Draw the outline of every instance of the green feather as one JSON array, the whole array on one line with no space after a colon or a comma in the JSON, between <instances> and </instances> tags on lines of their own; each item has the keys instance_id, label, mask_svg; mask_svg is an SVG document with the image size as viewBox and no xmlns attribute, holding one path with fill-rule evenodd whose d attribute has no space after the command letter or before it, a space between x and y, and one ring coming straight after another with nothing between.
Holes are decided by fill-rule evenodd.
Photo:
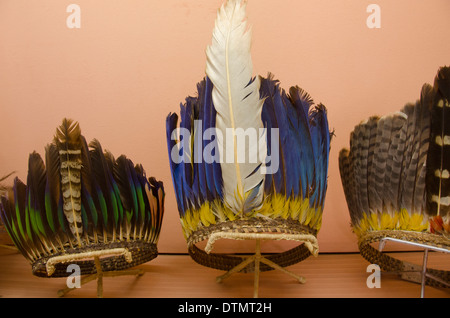
<instances>
[{"instance_id":1,"label":"green feather","mask_svg":"<svg viewBox=\"0 0 450 318\"><path fill-rule=\"evenodd\" d=\"M113 211L112 211L113 213L114 223L116 227L118 223L119 212L118 211L118 206L115 194L113 190L112 189L110 193L111 203L112 207Z\"/></svg>"},{"instance_id":2,"label":"green feather","mask_svg":"<svg viewBox=\"0 0 450 318\"><path fill-rule=\"evenodd\" d=\"M140 185L139 184L136 188L138 201L139 202L140 214L142 223L145 219L145 204L144 202L142 190Z\"/></svg>"},{"instance_id":3,"label":"green feather","mask_svg":"<svg viewBox=\"0 0 450 318\"><path fill-rule=\"evenodd\" d=\"M46 191L45 196L45 206L47 221L51 230L54 232L56 231L53 219L52 211L52 207L50 193Z\"/></svg>"},{"instance_id":4,"label":"green feather","mask_svg":"<svg viewBox=\"0 0 450 318\"><path fill-rule=\"evenodd\" d=\"M36 224L40 234L41 234L46 237L46 234L42 218L41 212L42 211L38 210L36 211L35 212L35 216Z\"/></svg>"},{"instance_id":5,"label":"green feather","mask_svg":"<svg viewBox=\"0 0 450 318\"><path fill-rule=\"evenodd\" d=\"M32 232L38 235L39 235L39 231L36 219L36 212L34 208L32 207L31 202L31 197L28 193L27 197L28 197L27 203L28 201L28 211L30 219L31 226ZM32 239L33 236L30 235L30 239Z\"/></svg>"},{"instance_id":6,"label":"green feather","mask_svg":"<svg viewBox=\"0 0 450 318\"><path fill-rule=\"evenodd\" d=\"M20 212L19 204L17 200L17 198L15 202L16 217L17 221L17 225L19 229L20 233L22 236L25 241L26 239L26 237L25 232L23 228L21 219ZM16 232L17 234L15 227L14 228L14 232ZM14 226L14 223L13 224Z\"/></svg>"},{"instance_id":7,"label":"green feather","mask_svg":"<svg viewBox=\"0 0 450 318\"><path fill-rule=\"evenodd\" d=\"M26 231L29 239L32 240L32 232L31 223L28 205L25 208L25 219Z\"/></svg>"},{"instance_id":8,"label":"green feather","mask_svg":"<svg viewBox=\"0 0 450 318\"><path fill-rule=\"evenodd\" d=\"M11 229L14 235L13 236L17 242L21 242L21 240L19 236L19 232L18 234L17 229L14 223L15 222L11 222Z\"/></svg>"},{"instance_id":9,"label":"green feather","mask_svg":"<svg viewBox=\"0 0 450 318\"><path fill-rule=\"evenodd\" d=\"M133 215L133 212L131 211L126 211L127 222L130 223Z\"/></svg>"},{"instance_id":10,"label":"green feather","mask_svg":"<svg viewBox=\"0 0 450 318\"><path fill-rule=\"evenodd\" d=\"M120 192L118 187L116 183L114 181L113 186L113 187L115 195L117 201L118 211L118 219L122 220L123 218L123 207L120 195ZM116 222L117 224L117 221Z\"/></svg>"},{"instance_id":11,"label":"green feather","mask_svg":"<svg viewBox=\"0 0 450 318\"><path fill-rule=\"evenodd\" d=\"M100 207L102 214L105 227L106 226L107 226L108 219L107 208L106 202L102 193L100 189L97 190L97 191L99 203L100 203Z\"/></svg>"},{"instance_id":12,"label":"green feather","mask_svg":"<svg viewBox=\"0 0 450 318\"><path fill-rule=\"evenodd\" d=\"M139 209L138 206L138 202L136 190L134 185L132 181L130 183L132 197L133 199L133 203L134 209L133 209L130 211L134 214L136 221L138 217L138 213Z\"/></svg>"},{"instance_id":13,"label":"green feather","mask_svg":"<svg viewBox=\"0 0 450 318\"><path fill-rule=\"evenodd\" d=\"M82 205L81 208L81 214L84 230L87 231L88 229L88 220L86 211L84 205Z\"/></svg>"},{"instance_id":14,"label":"green feather","mask_svg":"<svg viewBox=\"0 0 450 318\"><path fill-rule=\"evenodd\" d=\"M95 206L94 202L91 196L89 195L88 194L87 201L91 213L93 224L94 222L94 226L96 229L98 222L98 215L97 210Z\"/></svg>"},{"instance_id":15,"label":"green feather","mask_svg":"<svg viewBox=\"0 0 450 318\"><path fill-rule=\"evenodd\" d=\"M60 198L60 201L58 205L58 220L61 228L64 233L67 233L64 221L65 220L65 216L63 211L62 198Z\"/></svg>"}]
</instances>

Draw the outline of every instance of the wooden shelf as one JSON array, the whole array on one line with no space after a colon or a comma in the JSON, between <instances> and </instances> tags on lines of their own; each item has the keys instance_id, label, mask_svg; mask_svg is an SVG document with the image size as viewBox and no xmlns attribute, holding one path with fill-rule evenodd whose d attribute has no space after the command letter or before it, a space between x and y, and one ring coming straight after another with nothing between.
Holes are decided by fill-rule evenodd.
<instances>
[{"instance_id":1,"label":"wooden shelf","mask_svg":"<svg viewBox=\"0 0 450 318\"><path fill-rule=\"evenodd\" d=\"M300 284L290 277L278 271L261 272L259 284L259 298L266 298L420 298L420 285L399 279L396 275L382 274L380 289L369 289L365 283L369 274L365 271L369 263L358 254L319 254L319 257L311 257L300 263L288 267L289 270L306 278L306 284ZM221 283L216 283L216 277L224 272L202 266L196 263L187 255L176 255L160 254L157 258L136 268L144 270L144 275L138 278L130 276L103 278L103 297L108 298L252 298L254 274L237 273ZM23 256L12 250L0 248L0 297L9 298L57 298L57 291L66 286L66 278L40 278L32 275L30 266ZM428 267L433 268L450 270L449 254L430 252ZM97 294L97 284L93 282L85 285L79 290L75 290L64 297L70 298L95 298ZM426 286L425 291L425 298L450 298L450 289L438 289ZM404 252L402 253L390 253L401 259L418 264L422 262L423 252Z\"/></svg>"}]
</instances>

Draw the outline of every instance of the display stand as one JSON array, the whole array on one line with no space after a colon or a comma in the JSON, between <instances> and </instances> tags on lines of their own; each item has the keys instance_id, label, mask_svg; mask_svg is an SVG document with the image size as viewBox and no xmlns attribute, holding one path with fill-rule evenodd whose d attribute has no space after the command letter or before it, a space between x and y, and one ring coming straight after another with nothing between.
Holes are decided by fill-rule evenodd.
<instances>
[{"instance_id":1,"label":"display stand","mask_svg":"<svg viewBox=\"0 0 450 318\"><path fill-rule=\"evenodd\" d=\"M128 275L132 275L141 276L145 272L141 269L135 269L116 271L111 271L103 272L100 260L100 257L113 256L124 256L127 262L131 264L132 258L131 253L125 248L115 248L113 249L109 249L98 251L93 251L82 253L70 254L52 257L48 260L46 265L48 276L51 276L55 270L55 265L61 263L65 264L83 260L94 259L96 269L96 273L85 276L80 281L80 287L85 284L93 280L97 279L97 298L103 298L103 277L114 277ZM69 292L77 288L76 287L72 288L67 287L58 291L58 296L62 297Z\"/></svg>"},{"instance_id":2,"label":"display stand","mask_svg":"<svg viewBox=\"0 0 450 318\"><path fill-rule=\"evenodd\" d=\"M300 283L304 284L307 280L305 278L285 269L272 261L261 255L261 240L290 240L303 242L314 256L318 256L318 243L315 236L307 234L282 234L260 233L245 233L223 232L215 232L209 239L205 251L210 253L216 240L221 239L250 240L256 240L256 253L247 257L239 264L224 274L217 277L216 281L219 283L233 274L239 272L251 263L254 263L254 284L253 297L258 299L259 283L260 263L263 263L276 270L278 270L294 278Z\"/></svg>"},{"instance_id":3,"label":"display stand","mask_svg":"<svg viewBox=\"0 0 450 318\"><path fill-rule=\"evenodd\" d=\"M444 285L449 286L449 284L441 279L427 272L428 251L431 250L444 253L450 253L450 250L430 245L414 242L404 240L395 238L385 237L380 240L379 245L379 251L382 252L384 248L387 241L395 242L425 249L424 250L424 253L422 266L420 271L413 269L409 271L404 271L402 278L415 282L421 283L421 298L424 298L425 294L425 281L426 277L434 280L439 282ZM411 273L420 273L420 281L413 276L409 275Z\"/></svg>"}]
</instances>

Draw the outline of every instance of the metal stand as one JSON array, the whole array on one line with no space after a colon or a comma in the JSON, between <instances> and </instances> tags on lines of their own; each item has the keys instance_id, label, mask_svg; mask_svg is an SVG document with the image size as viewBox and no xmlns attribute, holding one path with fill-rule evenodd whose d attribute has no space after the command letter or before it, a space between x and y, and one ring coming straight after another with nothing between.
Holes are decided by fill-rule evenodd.
<instances>
[{"instance_id":1,"label":"metal stand","mask_svg":"<svg viewBox=\"0 0 450 318\"><path fill-rule=\"evenodd\" d=\"M415 271L413 270L408 272L421 273L421 277L420 281L421 285L421 298L425 298L425 283L426 277L430 278L439 282L447 286L450 286L448 283L428 273L427 272L428 250L438 251L436 252L450 253L450 250L433 246L428 245L399 239L389 237L385 237L380 240L379 246L379 250L381 253L384 248L387 241L390 241L404 244L417 247L424 249L424 253L422 267L421 271ZM408 276L409 280L416 281L416 280Z\"/></svg>"},{"instance_id":2,"label":"metal stand","mask_svg":"<svg viewBox=\"0 0 450 318\"><path fill-rule=\"evenodd\" d=\"M114 277L128 275L142 276L144 272L142 269L136 269L117 271L113 271L103 272L99 257L106 256L119 256L124 255L127 262L131 262L131 254L126 248L116 248L114 249L110 249L99 251L94 251L85 253L71 254L53 257L48 260L46 265L48 276L52 275L55 269L55 265L59 263L68 263L79 260L94 259L96 269L96 273L83 277L80 282L80 287L85 284L93 280L97 279L97 298L103 298L103 277ZM72 288L67 287L58 291L58 296L62 297L69 292L77 288L76 287Z\"/></svg>"},{"instance_id":3,"label":"metal stand","mask_svg":"<svg viewBox=\"0 0 450 318\"><path fill-rule=\"evenodd\" d=\"M256 249L254 254L246 258L239 264L224 274L215 279L219 283L233 274L239 272L252 262L255 264L254 271L254 284L253 297L258 298L259 285L260 263L263 263L292 277L302 284L306 283L306 279L280 266L272 261L261 255L261 240L278 240L282 239L302 241L310 250L314 256L318 256L318 248L317 239L311 235L296 235L294 234L290 235L270 234L248 233L236 233L220 232L212 235L209 240L205 249L208 254L210 252L215 241L220 238L237 239L254 239L256 242Z\"/></svg>"}]
</instances>

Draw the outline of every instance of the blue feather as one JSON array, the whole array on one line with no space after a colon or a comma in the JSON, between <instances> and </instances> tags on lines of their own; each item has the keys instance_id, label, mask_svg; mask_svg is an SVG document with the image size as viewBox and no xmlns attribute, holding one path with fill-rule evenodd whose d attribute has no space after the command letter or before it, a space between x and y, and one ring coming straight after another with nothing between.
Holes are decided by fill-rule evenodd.
<instances>
[{"instance_id":1,"label":"blue feather","mask_svg":"<svg viewBox=\"0 0 450 318\"><path fill-rule=\"evenodd\" d=\"M173 185L175 190L176 199L179 212L180 215L184 215L185 209L182 187L182 171L183 165L174 161L172 157L172 150L177 148L177 141L172 139L172 133L177 127L178 120L178 116L176 113L172 113L167 116L166 121L166 134L168 149L168 153L171 171ZM179 152L178 154L180 157L181 155Z\"/></svg>"},{"instance_id":2,"label":"blue feather","mask_svg":"<svg viewBox=\"0 0 450 318\"><path fill-rule=\"evenodd\" d=\"M329 159L330 141L331 141L325 106L319 104L312 113L311 118L311 135L315 152L314 157L315 155L316 177L316 190L318 194L317 199L316 206L323 206L327 187L327 180Z\"/></svg>"},{"instance_id":3,"label":"blue feather","mask_svg":"<svg viewBox=\"0 0 450 318\"><path fill-rule=\"evenodd\" d=\"M198 97L195 102L194 105L193 119L194 125L192 130L193 146L192 160L193 164L193 178L194 178L192 187L194 195L197 199L197 206L200 207L205 201L207 197L208 193L206 179L206 173L202 156L203 149L202 144L203 126L202 119L204 114L204 110L202 106L202 95L204 95L203 82L197 84ZM197 121L201 119L201 122ZM198 125L201 123L201 126Z\"/></svg>"},{"instance_id":4,"label":"blue feather","mask_svg":"<svg viewBox=\"0 0 450 318\"><path fill-rule=\"evenodd\" d=\"M180 142L183 146L183 156L184 162L180 164L182 167L181 173L182 171L181 186L182 186L185 199L185 210L190 209L196 205L196 198L193 192L192 186L193 182L193 155L191 151L192 139L188 145L184 139L189 137L180 134ZM195 103L195 99L192 97L186 97L186 104L180 106L180 116L181 114L180 128L185 130L190 133L191 137L193 134L193 104Z\"/></svg>"},{"instance_id":5,"label":"blue feather","mask_svg":"<svg viewBox=\"0 0 450 318\"><path fill-rule=\"evenodd\" d=\"M208 106L211 100L210 92L207 91L208 80L204 80L197 84L198 98L195 104L195 112L194 116L195 120L199 120L201 124L201 131L198 126L194 142L194 157L196 160L194 172L196 174L196 185L198 188L199 198L199 207L207 200L211 201L214 197L213 193L210 188L208 183L207 174L208 164L203 157L203 151L205 143L203 137L205 131L209 125L206 121L206 117L208 116L209 110ZM210 82L208 83L212 86Z\"/></svg>"},{"instance_id":6,"label":"blue feather","mask_svg":"<svg viewBox=\"0 0 450 318\"><path fill-rule=\"evenodd\" d=\"M172 140L172 133L177 127L178 116L175 114L170 114L166 120L166 132L169 154L169 159L171 163L172 177L177 199L179 212L181 217L192 205L192 193L191 186L188 181L192 182L192 169L189 162L184 162L191 156L189 149L184 149L187 147L180 146L185 142L182 138L188 138L180 134L180 140ZM180 117L181 115L180 129L184 128L190 131L191 127L191 119L189 119L190 107L192 99L187 98L187 106L180 104ZM182 159L179 163L172 161L172 149L178 149L178 155Z\"/></svg>"},{"instance_id":7,"label":"blue feather","mask_svg":"<svg viewBox=\"0 0 450 318\"><path fill-rule=\"evenodd\" d=\"M289 97L295 110L288 113L295 118L290 117L290 122L293 126L296 143L293 145L300 147L298 148L300 155L297 164L299 165L300 171L300 179L303 197L310 197L310 187L313 186L314 180L314 155L310 132L309 117L309 108L312 102L308 95L298 87L291 87L289 93Z\"/></svg>"},{"instance_id":8,"label":"blue feather","mask_svg":"<svg viewBox=\"0 0 450 318\"><path fill-rule=\"evenodd\" d=\"M292 195L297 196L299 195L299 185L301 181L300 168L297 161L300 156L299 151L299 142L297 136L297 132L289 117L291 113L295 118L295 112L292 111L293 107L289 99L284 90L280 90L276 95L275 111L279 129L280 145L280 167L283 167L279 171L283 174L284 182L284 192L277 189L277 193L285 193L286 197L288 197Z\"/></svg>"},{"instance_id":9,"label":"blue feather","mask_svg":"<svg viewBox=\"0 0 450 318\"><path fill-rule=\"evenodd\" d=\"M278 81L273 80L273 76L270 73L267 79L261 78L261 86L260 91L261 97L265 99L262 115L262 119L267 129L268 155L271 155L271 135L270 128L278 128L280 141L279 156L280 162L279 171L270 177L266 177L265 186L266 195L273 191L295 197L300 196L310 198L310 204L323 202L326 185L326 179L328 163L329 133L325 110L324 106L318 105L314 111L309 112L313 102L307 93L298 87L291 87L289 96L279 88ZM314 120L314 125L309 124Z\"/></svg>"},{"instance_id":10,"label":"blue feather","mask_svg":"<svg viewBox=\"0 0 450 318\"><path fill-rule=\"evenodd\" d=\"M210 200L218 199L222 199L223 197L222 172L221 171L220 162L204 163L204 164L205 170L208 189L211 196ZM212 93L213 85L211 81L208 77L205 77L204 82L203 88L204 92L202 103L203 111L203 132L210 128L215 128L216 116L217 113L213 104L212 97ZM217 140L207 140L203 139L203 149L209 144L216 147L215 150L217 150ZM219 154L213 153L213 157L214 156Z\"/></svg>"},{"instance_id":11,"label":"blue feather","mask_svg":"<svg viewBox=\"0 0 450 318\"><path fill-rule=\"evenodd\" d=\"M207 129L215 127L215 122L216 112L212 100L212 83L207 77L197 85L197 97L187 97L184 104L180 104L180 129L185 129L190 132L193 139L188 147L182 147L184 152L180 156L184 155L184 159L190 159L190 162L177 163L172 160L172 149L177 145L177 141L171 140L172 133L177 126L177 122L178 118L176 114L170 114L166 119L166 133L172 177L176 195L180 215L184 215L185 211L192 208L199 208L206 200L211 201L222 198L222 179L220 163L216 162L209 163L211 158L203 158L203 149L208 145L213 147L217 145L217 140L204 139L203 134ZM202 129L196 132L196 136L194 136L194 124L195 120L201 120ZM183 143L182 135L178 143ZM196 157L201 162L193 162Z\"/></svg>"},{"instance_id":12,"label":"blue feather","mask_svg":"<svg viewBox=\"0 0 450 318\"><path fill-rule=\"evenodd\" d=\"M181 108L180 114L181 114L180 128L184 128L191 133L191 137L193 134L193 105L195 102L194 98L190 97L187 97L185 106ZM193 180L193 173L192 168L193 154L190 147L192 144L192 139L188 147L183 147L185 158L183 172L183 178L184 183L186 183L189 188L192 186ZM186 143L180 140L182 142Z\"/></svg>"},{"instance_id":13,"label":"blue feather","mask_svg":"<svg viewBox=\"0 0 450 318\"><path fill-rule=\"evenodd\" d=\"M270 73L267 79L261 77L260 92L260 96L265 99L261 117L267 131L267 156L277 155L271 153L272 147L272 128L281 130L279 122L283 124L284 112L284 108L279 88L279 82L274 80L272 75ZM286 194L286 188L284 172L284 166L281 143L280 142L277 149L279 157L279 169L274 174L266 176L265 183L265 193L268 194L272 191L282 194ZM285 134L283 134L283 138L280 134L280 140L285 140L286 138Z\"/></svg>"}]
</instances>

